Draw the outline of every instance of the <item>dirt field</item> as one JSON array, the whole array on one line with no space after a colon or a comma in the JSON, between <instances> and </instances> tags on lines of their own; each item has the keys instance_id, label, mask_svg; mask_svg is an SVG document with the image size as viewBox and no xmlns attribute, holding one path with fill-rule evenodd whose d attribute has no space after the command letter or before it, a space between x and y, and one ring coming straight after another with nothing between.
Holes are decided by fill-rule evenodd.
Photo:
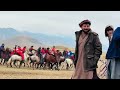
<instances>
[{"instance_id":1,"label":"dirt field","mask_svg":"<svg viewBox=\"0 0 120 90\"><path fill-rule=\"evenodd\" d=\"M0 66L0 79L70 79L73 73L73 70L59 70L61 71L53 70L40 70L38 69L32 70L32 68L24 67L19 68L13 67L13 68L1 65ZM104 76L104 73L107 73L103 71L105 71L106 67L101 73L100 70L102 70L104 68L105 64L103 64L100 60L98 63L98 67L97 71L99 74L97 75L99 75L101 79L106 79L106 76ZM105 55L103 54L101 58L104 62Z\"/></svg>"},{"instance_id":2,"label":"dirt field","mask_svg":"<svg viewBox=\"0 0 120 90\"><path fill-rule=\"evenodd\" d=\"M38 70L40 69L36 70L32 70L32 68L27 68L21 67L20 69L18 68L13 67L13 68L8 67L1 65L0 66L0 79L70 79L72 74L73 74L73 71L69 70L68 71L66 70L59 70L61 71L53 70Z\"/></svg>"}]
</instances>

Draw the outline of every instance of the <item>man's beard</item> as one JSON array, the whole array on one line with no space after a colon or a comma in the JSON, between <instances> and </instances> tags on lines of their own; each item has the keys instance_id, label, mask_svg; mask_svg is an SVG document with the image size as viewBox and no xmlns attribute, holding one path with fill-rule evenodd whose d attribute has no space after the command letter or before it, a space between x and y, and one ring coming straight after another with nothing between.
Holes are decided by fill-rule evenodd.
<instances>
[{"instance_id":1,"label":"man's beard","mask_svg":"<svg viewBox=\"0 0 120 90\"><path fill-rule=\"evenodd\" d=\"M81 30L86 34L89 34L87 33L91 30L89 29L83 29L85 30Z\"/></svg>"}]
</instances>

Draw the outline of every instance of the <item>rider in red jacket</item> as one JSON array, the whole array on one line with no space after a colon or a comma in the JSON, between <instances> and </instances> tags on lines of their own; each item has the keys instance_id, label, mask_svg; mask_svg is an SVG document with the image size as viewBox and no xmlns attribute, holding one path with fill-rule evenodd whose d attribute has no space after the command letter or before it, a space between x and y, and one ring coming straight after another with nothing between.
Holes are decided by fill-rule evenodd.
<instances>
[{"instance_id":1,"label":"rider in red jacket","mask_svg":"<svg viewBox=\"0 0 120 90\"><path fill-rule=\"evenodd\" d=\"M26 46L24 46L22 50L23 52L24 54L26 50Z\"/></svg>"},{"instance_id":2,"label":"rider in red jacket","mask_svg":"<svg viewBox=\"0 0 120 90\"><path fill-rule=\"evenodd\" d=\"M53 48L51 49L52 51L53 56L56 52L56 49L54 45Z\"/></svg>"},{"instance_id":3,"label":"rider in red jacket","mask_svg":"<svg viewBox=\"0 0 120 90\"><path fill-rule=\"evenodd\" d=\"M16 54L17 45L15 45L15 49L14 47L13 51L11 51L11 56L15 54Z\"/></svg>"},{"instance_id":4,"label":"rider in red jacket","mask_svg":"<svg viewBox=\"0 0 120 90\"><path fill-rule=\"evenodd\" d=\"M16 53L22 57L22 60L24 60L24 55L23 51L19 45L17 49L16 48Z\"/></svg>"}]
</instances>

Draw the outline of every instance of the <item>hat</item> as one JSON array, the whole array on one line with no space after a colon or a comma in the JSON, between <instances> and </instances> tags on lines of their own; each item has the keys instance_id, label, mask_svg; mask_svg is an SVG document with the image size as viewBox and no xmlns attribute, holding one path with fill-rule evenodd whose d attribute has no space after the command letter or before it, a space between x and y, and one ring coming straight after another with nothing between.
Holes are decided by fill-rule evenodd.
<instances>
[{"instance_id":1,"label":"hat","mask_svg":"<svg viewBox=\"0 0 120 90\"><path fill-rule=\"evenodd\" d=\"M79 25L81 28L83 24L87 24L91 25L91 22L88 20L83 20Z\"/></svg>"}]
</instances>

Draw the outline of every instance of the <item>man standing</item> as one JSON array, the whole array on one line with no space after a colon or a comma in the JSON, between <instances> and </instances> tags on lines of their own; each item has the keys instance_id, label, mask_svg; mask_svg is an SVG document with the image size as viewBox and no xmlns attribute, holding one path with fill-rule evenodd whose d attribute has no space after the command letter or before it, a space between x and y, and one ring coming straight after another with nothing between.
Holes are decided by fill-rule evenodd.
<instances>
[{"instance_id":1,"label":"man standing","mask_svg":"<svg viewBox=\"0 0 120 90\"><path fill-rule=\"evenodd\" d=\"M90 27L91 23L89 20L86 20L82 21L79 25L82 30L78 31L75 32L76 38L76 42L75 57L75 61L74 63L75 67L75 71L72 77L72 79L98 79L96 71L97 65L98 59L99 61L100 56L102 53L102 45L100 41L97 33L93 32L92 31Z\"/></svg>"},{"instance_id":2,"label":"man standing","mask_svg":"<svg viewBox=\"0 0 120 90\"><path fill-rule=\"evenodd\" d=\"M113 31L112 29L111 35L112 34L113 34L112 37L111 41L110 39L110 44L108 50L106 54L106 59L109 60L108 69L108 79L120 79L120 27L117 27L114 32L115 33L112 33ZM111 30L108 32L109 35ZM109 36L111 36L110 34Z\"/></svg>"},{"instance_id":3,"label":"man standing","mask_svg":"<svg viewBox=\"0 0 120 90\"><path fill-rule=\"evenodd\" d=\"M113 59L107 59L107 79L109 79L113 78L113 76L117 73L114 72L115 68L115 60ZM111 26L107 26L105 29L105 37L107 37L109 41L109 46L110 44L113 36L114 30L115 29Z\"/></svg>"}]
</instances>

